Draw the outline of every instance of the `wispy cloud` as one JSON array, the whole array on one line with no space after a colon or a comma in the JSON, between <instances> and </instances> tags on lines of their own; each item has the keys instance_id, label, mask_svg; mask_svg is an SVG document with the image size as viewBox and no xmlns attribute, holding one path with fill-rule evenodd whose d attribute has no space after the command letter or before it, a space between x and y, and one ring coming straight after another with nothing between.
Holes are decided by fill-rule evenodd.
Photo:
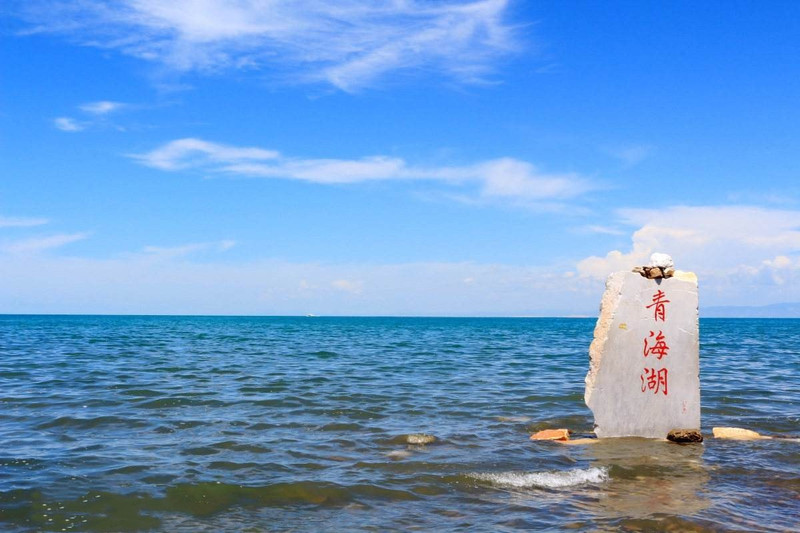
<instances>
[{"instance_id":1,"label":"wispy cloud","mask_svg":"<svg viewBox=\"0 0 800 533\"><path fill-rule=\"evenodd\" d=\"M62 131L69 132L76 132L84 130L87 126L85 124L74 119L69 117L58 117L53 120L54 126L58 129Z\"/></svg>"},{"instance_id":2,"label":"wispy cloud","mask_svg":"<svg viewBox=\"0 0 800 533\"><path fill-rule=\"evenodd\" d=\"M124 103L111 101L97 101L83 104L79 106L79 109L87 113L95 115L105 115L118 110L125 106Z\"/></svg>"},{"instance_id":3,"label":"wispy cloud","mask_svg":"<svg viewBox=\"0 0 800 533\"><path fill-rule=\"evenodd\" d=\"M614 227L599 225L589 225L578 228L578 231L585 233L599 234L612 235L624 235L626 231Z\"/></svg>"},{"instance_id":4,"label":"wispy cloud","mask_svg":"<svg viewBox=\"0 0 800 533\"><path fill-rule=\"evenodd\" d=\"M254 147L239 147L215 143L199 139L187 138L169 142L147 153L132 156L143 164L167 171L194 169L217 174L250 177L292 179L323 184L346 184L384 180L420 180L443 183L453 187L477 187L481 197L498 199L553 200L573 198L595 187L590 181L574 173L554 174L542 172L530 163L512 158L497 158L468 165L438 166L423 166L411 165L401 158L377 155L353 159L310 159L284 156L278 151Z\"/></svg>"},{"instance_id":5,"label":"wispy cloud","mask_svg":"<svg viewBox=\"0 0 800 533\"><path fill-rule=\"evenodd\" d=\"M0 228L17 227L32 227L46 224L49 222L47 218L27 217L12 217L0 216Z\"/></svg>"},{"instance_id":6,"label":"wispy cloud","mask_svg":"<svg viewBox=\"0 0 800 533\"><path fill-rule=\"evenodd\" d=\"M343 279L338 279L331 282L331 287L337 290L348 292L354 294L361 294L363 290L363 283L359 281Z\"/></svg>"},{"instance_id":7,"label":"wispy cloud","mask_svg":"<svg viewBox=\"0 0 800 533\"><path fill-rule=\"evenodd\" d=\"M15 241L0 246L0 250L12 254L34 254L51 249L57 248L84 239L88 238L88 233L74 233L70 234L59 234L42 237L38 237Z\"/></svg>"},{"instance_id":8,"label":"wispy cloud","mask_svg":"<svg viewBox=\"0 0 800 533\"><path fill-rule=\"evenodd\" d=\"M142 252L152 257L165 258L174 258L186 256L194 253L206 251L221 252L227 251L235 246L236 242L232 240L224 240L222 241L197 243L193 243L170 247L156 246L147 246L143 248Z\"/></svg>"},{"instance_id":9,"label":"wispy cloud","mask_svg":"<svg viewBox=\"0 0 800 533\"><path fill-rule=\"evenodd\" d=\"M51 32L64 34L81 44L116 50L142 59L160 63L175 71L213 71L230 68L276 68L290 73L295 80L329 83L345 91L352 91L372 84L386 73L396 71L441 72L463 82L480 81L491 71L494 60L516 48L514 27L507 22L508 0L486 0L429 2L418 0L367 2L352 0L332 2L323 0L293 1L173 0L63 1L28 0L17 10L33 24L30 32Z\"/></svg>"},{"instance_id":10,"label":"wispy cloud","mask_svg":"<svg viewBox=\"0 0 800 533\"><path fill-rule=\"evenodd\" d=\"M83 119L78 119L71 117L58 117L53 120L54 126L61 131L70 132L77 132L99 127L104 128L110 127L119 130L125 129L113 124L108 120L108 115L112 113L128 106L126 103L104 100L102 101L89 102L78 106L78 110L82 113Z\"/></svg>"},{"instance_id":11,"label":"wispy cloud","mask_svg":"<svg viewBox=\"0 0 800 533\"><path fill-rule=\"evenodd\" d=\"M250 147L243 148L209 142L204 140L191 138L185 138L169 142L145 154L132 156L146 165L163 170L176 170L195 167L205 167L211 165L245 165L251 162L277 159L281 155L276 151ZM223 166L220 170L227 168Z\"/></svg>"},{"instance_id":12,"label":"wispy cloud","mask_svg":"<svg viewBox=\"0 0 800 533\"><path fill-rule=\"evenodd\" d=\"M648 158L653 154L655 150L653 146L645 144L629 144L611 147L607 147L604 151L613 157L619 160L627 167L631 167L636 165Z\"/></svg>"}]
</instances>

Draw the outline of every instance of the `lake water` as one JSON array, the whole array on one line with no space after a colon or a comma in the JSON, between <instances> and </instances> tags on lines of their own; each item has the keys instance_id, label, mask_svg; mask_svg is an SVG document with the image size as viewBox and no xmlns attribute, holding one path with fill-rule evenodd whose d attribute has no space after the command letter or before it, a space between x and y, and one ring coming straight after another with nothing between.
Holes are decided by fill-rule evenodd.
<instances>
[{"instance_id":1,"label":"lake water","mask_svg":"<svg viewBox=\"0 0 800 533\"><path fill-rule=\"evenodd\" d=\"M571 427L578 435L592 432L592 415L582 401L593 319L286 318L176 317L0 316L0 529L7 531L330 531L445 530L708 531L797 530L800 519L800 442L785 440L742 442L707 439L703 445L683 445L626 438L582 447L528 440L529 433L549 427ZM739 426L770 434L800 434L800 320L705 319L701 321L702 425L707 435L713 426ZM408 444L408 434L434 434L438 440L428 445Z\"/></svg>"}]
</instances>

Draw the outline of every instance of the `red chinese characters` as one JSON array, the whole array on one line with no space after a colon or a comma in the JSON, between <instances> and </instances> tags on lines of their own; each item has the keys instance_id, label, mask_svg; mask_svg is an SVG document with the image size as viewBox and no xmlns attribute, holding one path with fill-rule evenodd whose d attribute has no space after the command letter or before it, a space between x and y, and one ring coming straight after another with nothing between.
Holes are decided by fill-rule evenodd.
<instances>
[{"instance_id":1,"label":"red chinese characters","mask_svg":"<svg viewBox=\"0 0 800 533\"><path fill-rule=\"evenodd\" d=\"M655 395L661 392L665 397L668 393L668 368L649 368L645 367L640 377L642 392L652 391ZM643 341L643 356L646 358L652 355L659 361L668 354L670 348L663 331L659 330L657 334L652 329ZM666 304L670 303L663 291L659 289L652 297L652 303L646 306L646 309L653 309L654 322L666 322Z\"/></svg>"},{"instance_id":2,"label":"red chinese characters","mask_svg":"<svg viewBox=\"0 0 800 533\"><path fill-rule=\"evenodd\" d=\"M654 308L654 319L657 323L660 319L660 321L664 322L666 318L666 311L665 304L671 301L665 299L665 293L659 289L652 297L652 303L646 307L649 308Z\"/></svg>"},{"instance_id":3,"label":"red chinese characters","mask_svg":"<svg viewBox=\"0 0 800 533\"><path fill-rule=\"evenodd\" d=\"M641 381L641 388L642 392L649 390L653 391L655 395L660 391L666 396L668 393L668 369L664 368L660 369L649 368L645 368L643 373L640 377Z\"/></svg>"},{"instance_id":4,"label":"red chinese characters","mask_svg":"<svg viewBox=\"0 0 800 533\"><path fill-rule=\"evenodd\" d=\"M661 360L668 352L670 348L665 341L665 337L660 330L657 335L651 330L649 337L644 339L644 346L643 353L644 357L648 357L650 354L655 355L658 360ZM648 339L654 339L655 341L651 346L648 342Z\"/></svg>"}]
</instances>

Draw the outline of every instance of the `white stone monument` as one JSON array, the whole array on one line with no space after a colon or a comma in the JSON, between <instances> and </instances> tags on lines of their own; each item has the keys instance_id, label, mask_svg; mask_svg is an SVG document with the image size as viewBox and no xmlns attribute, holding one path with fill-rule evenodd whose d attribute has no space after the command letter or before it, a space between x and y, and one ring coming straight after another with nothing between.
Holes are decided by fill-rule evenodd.
<instances>
[{"instance_id":1,"label":"white stone monument","mask_svg":"<svg viewBox=\"0 0 800 533\"><path fill-rule=\"evenodd\" d=\"M590 349L590 368L586 378L585 402L595 415L595 433L600 438L633 436L663 439L673 429L700 430L699 343L699 331L697 278L693 273L674 271L671 258L664 254L653 254L649 267L637 267L631 272L617 272L609 275Z\"/></svg>"}]
</instances>

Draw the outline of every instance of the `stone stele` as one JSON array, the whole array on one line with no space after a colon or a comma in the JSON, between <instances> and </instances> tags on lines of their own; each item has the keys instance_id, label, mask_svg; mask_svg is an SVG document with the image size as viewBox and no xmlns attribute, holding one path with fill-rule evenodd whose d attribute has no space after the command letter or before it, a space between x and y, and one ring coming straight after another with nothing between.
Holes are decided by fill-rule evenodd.
<instances>
[{"instance_id":1,"label":"stone stele","mask_svg":"<svg viewBox=\"0 0 800 533\"><path fill-rule=\"evenodd\" d=\"M699 337L697 277L692 273L676 271L673 277L665 279L648 279L635 272L617 272L609 275L590 349L590 368L586 378L585 400L595 417L595 433L599 438L633 436L664 439L672 429L700 429Z\"/></svg>"}]
</instances>

